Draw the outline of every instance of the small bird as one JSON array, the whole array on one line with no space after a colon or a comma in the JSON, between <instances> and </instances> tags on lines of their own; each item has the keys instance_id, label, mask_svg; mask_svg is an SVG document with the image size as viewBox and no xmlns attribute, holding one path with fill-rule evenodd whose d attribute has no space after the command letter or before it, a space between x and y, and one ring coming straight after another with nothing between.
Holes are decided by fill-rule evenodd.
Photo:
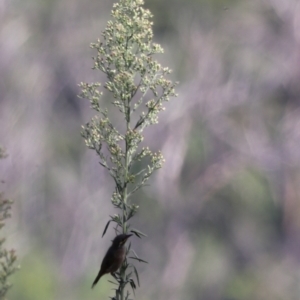
<instances>
[{"instance_id":1,"label":"small bird","mask_svg":"<svg viewBox=\"0 0 300 300\"><path fill-rule=\"evenodd\" d=\"M113 275L113 273L117 271L121 266L125 259L126 251L125 244L127 240L133 234L121 234L117 236L116 236L112 242L112 245L111 245L103 259L100 270L97 276L92 285L92 288L96 285L100 278L105 274L110 273Z\"/></svg>"}]
</instances>

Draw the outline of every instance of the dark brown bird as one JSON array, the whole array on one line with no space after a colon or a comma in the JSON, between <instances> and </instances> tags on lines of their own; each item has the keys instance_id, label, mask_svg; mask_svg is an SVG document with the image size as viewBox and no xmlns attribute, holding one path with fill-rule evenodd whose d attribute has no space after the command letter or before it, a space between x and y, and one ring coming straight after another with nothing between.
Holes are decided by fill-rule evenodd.
<instances>
[{"instance_id":1,"label":"dark brown bird","mask_svg":"<svg viewBox=\"0 0 300 300\"><path fill-rule=\"evenodd\" d=\"M120 268L122 264L125 259L126 250L125 246L124 246L127 240L133 234L121 234L117 236L116 236L112 242L112 245L111 245L103 259L100 270L97 276L92 285L92 288L96 285L100 278L105 274L110 273L113 275L114 271L115 272Z\"/></svg>"}]
</instances>

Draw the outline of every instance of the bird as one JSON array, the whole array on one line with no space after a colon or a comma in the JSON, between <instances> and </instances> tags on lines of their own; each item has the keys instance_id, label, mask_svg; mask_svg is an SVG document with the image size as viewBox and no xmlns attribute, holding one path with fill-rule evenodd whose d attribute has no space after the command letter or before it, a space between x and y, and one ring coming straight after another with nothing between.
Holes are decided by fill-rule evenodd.
<instances>
[{"instance_id":1,"label":"bird","mask_svg":"<svg viewBox=\"0 0 300 300\"><path fill-rule=\"evenodd\" d=\"M93 288L104 274L110 273L114 275L113 273L117 271L121 266L125 259L126 253L126 251L125 244L127 240L133 234L119 234L121 235L117 235L112 241L112 244L106 253L101 264L100 270L98 274L93 283L91 288Z\"/></svg>"}]
</instances>

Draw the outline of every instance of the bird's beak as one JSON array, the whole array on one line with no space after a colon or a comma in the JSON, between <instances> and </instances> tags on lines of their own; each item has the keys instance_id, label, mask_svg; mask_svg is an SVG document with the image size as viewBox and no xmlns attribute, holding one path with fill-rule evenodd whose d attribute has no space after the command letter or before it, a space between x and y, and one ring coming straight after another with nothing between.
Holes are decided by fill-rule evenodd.
<instances>
[{"instance_id":1,"label":"bird's beak","mask_svg":"<svg viewBox=\"0 0 300 300\"><path fill-rule=\"evenodd\" d=\"M133 234L126 234L125 241L127 241L132 235Z\"/></svg>"},{"instance_id":2,"label":"bird's beak","mask_svg":"<svg viewBox=\"0 0 300 300\"><path fill-rule=\"evenodd\" d=\"M130 236L132 236L132 234L127 234L123 240L121 241L120 245L124 245Z\"/></svg>"}]
</instances>

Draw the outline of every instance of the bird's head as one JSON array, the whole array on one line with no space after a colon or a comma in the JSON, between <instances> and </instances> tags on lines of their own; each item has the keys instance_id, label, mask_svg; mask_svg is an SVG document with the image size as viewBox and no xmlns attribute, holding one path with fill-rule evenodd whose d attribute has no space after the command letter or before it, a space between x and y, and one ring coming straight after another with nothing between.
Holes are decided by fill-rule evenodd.
<instances>
[{"instance_id":1,"label":"bird's head","mask_svg":"<svg viewBox=\"0 0 300 300\"><path fill-rule=\"evenodd\" d=\"M121 234L117 236L116 236L112 242L114 246L121 247L124 245L129 237L133 235L131 234Z\"/></svg>"}]
</instances>

